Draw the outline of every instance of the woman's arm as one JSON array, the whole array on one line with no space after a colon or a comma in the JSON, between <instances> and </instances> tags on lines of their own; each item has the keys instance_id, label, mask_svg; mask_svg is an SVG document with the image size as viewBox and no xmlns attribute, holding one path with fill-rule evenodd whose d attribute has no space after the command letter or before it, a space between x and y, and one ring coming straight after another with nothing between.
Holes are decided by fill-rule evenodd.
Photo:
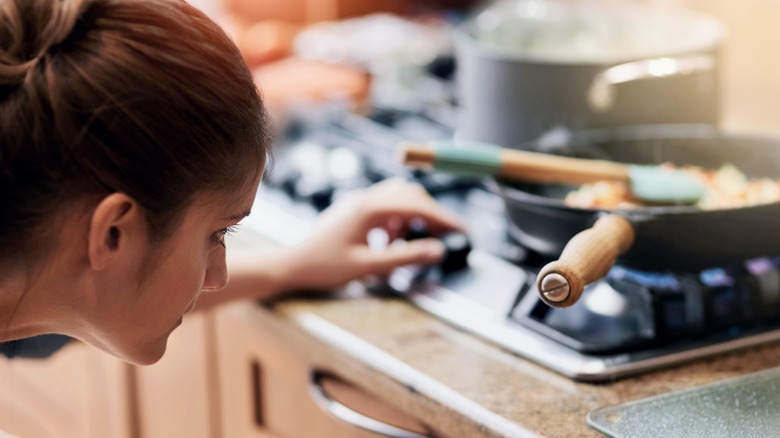
<instances>
[{"instance_id":1,"label":"woman's arm","mask_svg":"<svg viewBox=\"0 0 780 438\"><path fill-rule=\"evenodd\" d=\"M445 247L436 239L421 239L376 250L367 245L367 233L374 228L384 229L390 241L403 236L410 220L417 218L422 219L433 236L444 230L462 230L463 226L454 214L440 206L420 185L394 179L382 182L339 201L320 215L309 238L297 246L266 249L264 253L229 263L230 280L224 290L202 294L198 301L197 309L208 308L223 302L239 299L267 299L293 290L328 290L369 275L387 275L396 267L408 264L432 264L441 259Z\"/></svg>"}]
</instances>

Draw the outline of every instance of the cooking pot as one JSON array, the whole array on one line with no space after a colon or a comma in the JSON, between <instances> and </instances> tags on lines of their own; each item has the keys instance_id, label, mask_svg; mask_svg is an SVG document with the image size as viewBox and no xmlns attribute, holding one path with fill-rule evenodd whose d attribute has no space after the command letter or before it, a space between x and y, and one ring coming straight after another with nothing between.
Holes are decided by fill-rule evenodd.
<instances>
[{"instance_id":1,"label":"cooking pot","mask_svg":"<svg viewBox=\"0 0 780 438\"><path fill-rule=\"evenodd\" d=\"M738 208L706 211L693 206L657 206L612 211L569 207L561 200L572 187L547 184L519 184L494 181L490 187L504 199L510 224L510 234L522 245L547 257L559 260L544 267L539 273L537 285L545 302L560 308L575 303L583 287L605 275L615 262L624 266L654 272L697 272L704 269L725 266L759 257L780 255L780 202ZM780 139L725 134L707 125L677 126L634 127L594 130L577 134L556 145L542 144L538 141L523 145L521 149L540 150L578 157L608 159L620 162L646 164L674 163L716 169L725 163L732 163L750 178L767 177L780 180Z\"/></svg>"},{"instance_id":2,"label":"cooking pot","mask_svg":"<svg viewBox=\"0 0 780 438\"><path fill-rule=\"evenodd\" d=\"M579 17L588 11L606 14L612 9L569 10L569 20L554 20L537 11L535 16L518 16L517 11L523 3L556 5L552 0L514 0L499 2L465 21L455 32L455 53L458 67L456 81L461 117L456 135L460 139L486 142L510 147L562 130L575 131L596 128L644 124L718 124L720 111L718 78L720 51L725 34L723 26L712 18L685 11L654 13L636 9L583 22ZM589 35L587 27L605 28L605 23L610 25L587 49L571 43ZM494 38L482 28L489 13L502 17ZM500 40L507 30L528 29L527 33L509 41ZM607 47L611 41L626 41L619 46ZM496 9L502 5L511 5L511 9Z\"/></svg>"}]
</instances>

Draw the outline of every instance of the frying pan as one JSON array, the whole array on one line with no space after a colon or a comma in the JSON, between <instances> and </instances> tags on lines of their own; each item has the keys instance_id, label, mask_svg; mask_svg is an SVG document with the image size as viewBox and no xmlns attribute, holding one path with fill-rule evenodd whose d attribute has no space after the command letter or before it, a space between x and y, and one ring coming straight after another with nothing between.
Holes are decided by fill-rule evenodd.
<instances>
[{"instance_id":1,"label":"frying pan","mask_svg":"<svg viewBox=\"0 0 780 438\"><path fill-rule=\"evenodd\" d=\"M780 202L741 208L705 211L692 206L657 206L611 211L568 207L562 201L564 194L573 188L546 184L522 184L494 181L490 187L504 199L510 224L510 234L522 245L546 257L559 259L542 268L536 281L542 300L553 307L566 307L575 303L586 285L604 276L615 263L636 269L657 272L696 272L704 269L723 266L757 257L780 255ZM658 164L668 161L681 165L696 165L715 170L725 163L732 163L750 178L767 177L780 180L780 139L725 134L705 125L655 125L590 131L571 135L556 143L533 142L519 148L579 157L606 159L627 163Z\"/></svg>"}]
</instances>

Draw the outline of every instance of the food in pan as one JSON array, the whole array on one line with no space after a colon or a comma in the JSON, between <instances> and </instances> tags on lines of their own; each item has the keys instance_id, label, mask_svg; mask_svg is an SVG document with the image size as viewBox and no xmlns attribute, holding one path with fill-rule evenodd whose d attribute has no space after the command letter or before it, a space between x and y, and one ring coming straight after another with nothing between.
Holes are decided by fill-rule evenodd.
<instances>
[{"instance_id":1,"label":"food in pan","mask_svg":"<svg viewBox=\"0 0 780 438\"><path fill-rule=\"evenodd\" d=\"M696 206L702 209L709 210L743 207L780 201L780 182L769 178L749 179L735 166L731 164L725 164L719 169L714 171L695 166L684 166L680 168L690 173L706 187L708 193L697 202ZM582 208L626 209L643 207L649 205L632 198L631 193L625 183L601 181L595 183L582 185L578 189L568 193L564 201L568 206ZM663 166L675 167L671 163Z\"/></svg>"}]
</instances>

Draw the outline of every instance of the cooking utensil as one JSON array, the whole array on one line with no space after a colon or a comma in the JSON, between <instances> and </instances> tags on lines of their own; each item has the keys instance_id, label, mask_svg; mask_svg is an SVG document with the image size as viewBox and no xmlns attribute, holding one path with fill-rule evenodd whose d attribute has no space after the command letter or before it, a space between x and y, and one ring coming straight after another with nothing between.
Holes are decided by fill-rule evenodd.
<instances>
[{"instance_id":1,"label":"cooking utensil","mask_svg":"<svg viewBox=\"0 0 780 438\"><path fill-rule=\"evenodd\" d=\"M603 160L579 159L498 147L494 145L472 142L440 141L428 144L404 143L398 146L402 162L415 167L430 168L439 171L483 177L490 176L510 180L575 184L591 183L599 181L614 181L627 183L633 196L640 200L658 203L693 203L706 194L704 186L689 174L681 170L652 165L633 165Z\"/></svg>"},{"instance_id":2,"label":"cooking utensil","mask_svg":"<svg viewBox=\"0 0 780 438\"><path fill-rule=\"evenodd\" d=\"M566 307L577 302L584 286L605 275L614 263L642 271L695 273L708 268L728 266L758 257L780 255L780 203L776 202L748 207L706 211L690 206L668 206L609 211L568 207L561 199L569 188L551 184L520 184L497 180L489 184L504 200L509 221L509 233L523 246L545 257L558 260L542 268L536 280L541 299L551 306ZM645 126L583 132L559 145L560 151L583 157L599 157L625 163L658 164L667 161L689 163L707 168L715 168L724 162L732 163L750 178L767 177L780 180L780 139L727 135L707 126ZM543 146L537 142L521 146L532 150Z\"/></svg>"},{"instance_id":3,"label":"cooking utensil","mask_svg":"<svg viewBox=\"0 0 780 438\"><path fill-rule=\"evenodd\" d=\"M516 16L520 8L511 8L488 17L480 12L456 28L454 35L455 55L458 67L456 81L459 109L458 138L485 142L509 147L531 141L561 129L573 131L642 124L697 123L718 124L720 117L720 53L726 29L712 18L685 11L667 10L660 14L644 14L634 18L636 26L624 19L623 8L589 10L615 21L631 37L669 41L668 35L674 35L671 43L664 43L651 49L643 47L616 53L603 48L585 55L580 51L543 50L530 46L497 45L481 37L478 28L482 22L489 27L502 22L510 32L523 32L530 27L539 30L526 41L543 40L548 33L569 35L571 40L578 35L565 24L545 15L549 8L534 5L522 10L534 14L525 20ZM613 34L611 40L629 45L625 38ZM488 10L505 2L489 2ZM603 19L591 24L599 26ZM565 5L572 2L553 2ZM602 29L595 30L600 36Z\"/></svg>"}]
</instances>

